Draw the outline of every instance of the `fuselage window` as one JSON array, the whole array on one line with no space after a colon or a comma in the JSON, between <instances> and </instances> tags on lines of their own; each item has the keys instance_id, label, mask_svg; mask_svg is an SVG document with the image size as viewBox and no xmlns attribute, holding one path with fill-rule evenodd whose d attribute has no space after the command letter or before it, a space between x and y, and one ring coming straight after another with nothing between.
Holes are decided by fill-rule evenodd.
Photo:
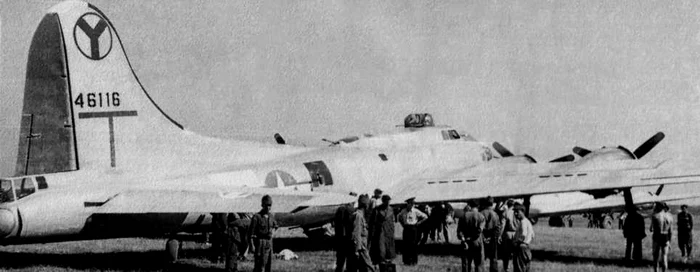
<instances>
[{"instance_id":1,"label":"fuselage window","mask_svg":"<svg viewBox=\"0 0 700 272\"><path fill-rule=\"evenodd\" d=\"M36 176L36 180L38 184L38 189L47 189L48 187L48 183L47 185L46 178L43 176Z\"/></svg>"},{"instance_id":2,"label":"fuselage window","mask_svg":"<svg viewBox=\"0 0 700 272\"><path fill-rule=\"evenodd\" d=\"M19 178L15 180L14 179L15 194L18 200L24 197L34 193L36 191L36 187L32 178L27 177L25 178Z\"/></svg>"},{"instance_id":3,"label":"fuselage window","mask_svg":"<svg viewBox=\"0 0 700 272\"><path fill-rule=\"evenodd\" d=\"M0 180L0 203L10 202L14 201L14 195L12 187L12 181L8 180Z\"/></svg>"},{"instance_id":4,"label":"fuselage window","mask_svg":"<svg viewBox=\"0 0 700 272\"><path fill-rule=\"evenodd\" d=\"M450 129L449 134L452 140L453 139L460 139L460 137L459 133L455 130L451 130Z\"/></svg>"}]
</instances>

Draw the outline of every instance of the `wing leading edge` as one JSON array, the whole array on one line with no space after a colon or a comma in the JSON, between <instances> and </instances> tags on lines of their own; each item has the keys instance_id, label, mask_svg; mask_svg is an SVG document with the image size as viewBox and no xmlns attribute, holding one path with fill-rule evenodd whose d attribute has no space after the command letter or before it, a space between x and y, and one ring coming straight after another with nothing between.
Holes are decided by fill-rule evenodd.
<instances>
[{"instance_id":1,"label":"wing leading edge","mask_svg":"<svg viewBox=\"0 0 700 272\"><path fill-rule=\"evenodd\" d=\"M516 198L542 194L608 189L623 189L635 187L700 182L700 171L678 171L674 169L660 169L661 163L647 169L597 171L585 173L561 174L541 173L526 173L502 175L476 176L468 172L435 178L422 179L404 182L388 191L395 195L397 200L403 200L414 197L416 202L428 202L461 201L484 198L488 196L503 198L509 197Z\"/></svg>"}]
</instances>

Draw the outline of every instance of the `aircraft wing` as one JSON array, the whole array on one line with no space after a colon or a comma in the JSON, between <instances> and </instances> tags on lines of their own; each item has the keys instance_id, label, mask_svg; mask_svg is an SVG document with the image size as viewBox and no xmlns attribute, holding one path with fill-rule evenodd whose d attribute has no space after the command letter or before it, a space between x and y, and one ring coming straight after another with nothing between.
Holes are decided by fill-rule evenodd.
<instances>
[{"instance_id":1,"label":"aircraft wing","mask_svg":"<svg viewBox=\"0 0 700 272\"><path fill-rule=\"evenodd\" d=\"M594 212L624 211L625 205L624 198L621 196L611 196L601 199L594 199L586 200L574 203L559 205L551 205L537 209L530 209L530 217L543 217L557 215L577 214L581 213ZM656 202L666 202L673 201L696 198L700 197L700 194L684 194L660 196L645 194L638 194L633 197L635 205L641 205L650 204Z\"/></svg>"},{"instance_id":2,"label":"aircraft wing","mask_svg":"<svg viewBox=\"0 0 700 272\"><path fill-rule=\"evenodd\" d=\"M565 192L618 189L666 184L672 184L700 182L700 170L682 170L696 168L686 168L680 169L674 166L662 167L665 163L659 163L645 168L632 169L584 171L571 168L554 171L534 171L526 165L518 171L503 172L500 176L497 172L475 173L469 169L451 174L429 178L422 178L400 183L387 191L397 197L393 198L402 201L415 196L415 202L432 202L461 201L484 198L490 196L497 198L519 198L533 195Z\"/></svg>"},{"instance_id":3,"label":"aircraft wing","mask_svg":"<svg viewBox=\"0 0 700 272\"><path fill-rule=\"evenodd\" d=\"M243 212L247 213L258 212L261 208L261 198L265 195L270 195L273 200L273 211L277 213L284 213L295 212L311 206L339 205L356 201L356 196L326 193L303 192L275 189L241 187L229 192L211 191L169 190L146 189L140 190L129 190L118 193L108 198L103 203L91 203L92 206L100 206L94 213L101 214L183 213L212 213Z\"/></svg>"}]
</instances>

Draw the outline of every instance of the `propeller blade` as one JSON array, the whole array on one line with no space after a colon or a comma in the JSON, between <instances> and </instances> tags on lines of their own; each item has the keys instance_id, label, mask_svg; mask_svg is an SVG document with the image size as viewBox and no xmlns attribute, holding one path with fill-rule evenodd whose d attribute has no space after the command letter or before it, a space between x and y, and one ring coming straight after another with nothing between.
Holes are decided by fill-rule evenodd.
<instances>
[{"instance_id":1,"label":"propeller blade","mask_svg":"<svg viewBox=\"0 0 700 272\"><path fill-rule=\"evenodd\" d=\"M274 136L274 138L277 143L278 144L282 145L286 144L286 142L282 136L278 133L275 133Z\"/></svg>"},{"instance_id":2,"label":"propeller blade","mask_svg":"<svg viewBox=\"0 0 700 272\"><path fill-rule=\"evenodd\" d=\"M662 191L664 187L664 184L660 185L656 192L656 196L659 196Z\"/></svg>"},{"instance_id":3,"label":"propeller blade","mask_svg":"<svg viewBox=\"0 0 700 272\"><path fill-rule=\"evenodd\" d=\"M578 155L582 157L584 157L588 154L592 152L591 151L587 149L580 147L576 146L573 148L573 152Z\"/></svg>"},{"instance_id":4,"label":"propeller blade","mask_svg":"<svg viewBox=\"0 0 700 272\"><path fill-rule=\"evenodd\" d=\"M658 132L653 136L646 141L636 149L633 153L638 160L644 156L655 147L658 143L664 139L665 135L663 132Z\"/></svg>"},{"instance_id":5,"label":"propeller blade","mask_svg":"<svg viewBox=\"0 0 700 272\"><path fill-rule=\"evenodd\" d=\"M492 145L495 150L503 157L509 157L513 156L513 153L499 143L498 142L494 142Z\"/></svg>"},{"instance_id":6,"label":"propeller blade","mask_svg":"<svg viewBox=\"0 0 700 272\"><path fill-rule=\"evenodd\" d=\"M548 162L552 163L565 162L570 162L575 160L575 156L571 154L568 154L568 155L557 158L550 161Z\"/></svg>"}]
</instances>

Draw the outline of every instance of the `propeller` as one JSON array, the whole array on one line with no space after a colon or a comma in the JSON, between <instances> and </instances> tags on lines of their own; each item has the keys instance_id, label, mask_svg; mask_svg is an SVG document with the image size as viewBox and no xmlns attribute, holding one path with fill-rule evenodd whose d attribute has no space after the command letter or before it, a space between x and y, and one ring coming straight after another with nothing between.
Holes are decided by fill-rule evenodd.
<instances>
[{"instance_id":1,"label":"propeller","mask_svg":"<svg viewBox=\"0 0 700 272\"><path fill-rule=\"evenodd\" d=\"M499 143L495 141L492 145L493 147L503 158L516 156L514 154L505 147ZM537 161L531 156L527 154L521 154L523 155L518 155L525 158L526 159L531 163L536 163Z\"/></svg>"},{"instance_id":2,"label":"propeller","mask_svg":"<svg viewBox=\"0 0 700 272\"><path fill-rule=\"evenodd\" d=\"M274 136L274 138L277 143L277 144L284 145L286 144L286 142L282 136L278 133L275 133Z\"/></svg>"},{"instance_id":3,"label":"propeller","mask_svg":"<svg viewBox=\"0 0 700 272\"><path fill-rule=\"evenodd\" d=\"M583 157L591 153L591 151L587 149L580 147L576 146L573 148L573 152L578 155L582 157Z\"/></svg>"},{"instance_id":4,"label":"propeller","mask_svg":"<svg viewBox=\"0 0 700 272\"><path fill-rule=\"evenodd\" d=\"M665 138L665 134L662 132L658 132L643 143L632 153L636 159L640 159L644 156L650 151L660 142ZM584 157L593 151L577 146L573 147L573 152L579 156ZM627 150L625 147L619 146L620 149Z\"/></svg>"},{"instance_id":5,"label":"propeller","mask_svg":"<svg viewBox=\"0 0 700 272\"><path fill-rule=\"evenodd\" d=\"M571 154L568 154L568 155L557 158L550 161L548 162L552 163L565 162L570 162L575 160L575 156Z\"/></svg>"},{"instance_id":6,"label":"propeller","mask_svg":"<svg viewBox=\"0 0 700 272\"><path fill-rule=\"evenodd\" d=\"M638 160L644 156L656 146L659 142L665 138L665 134L662 132L658 132L646 141L636 149L633 153Z\"/></svg>"},{"instance_id":7,"label":"propeller","mask_svg":"<svg viewBox=\"0 0 700 272\"><path fill-rule=\"evenodd\" d=\"M497 142L494 142L492 145L495 150L503 157L510 157L515 155L506 148L504 146Z\"/></svg>"}]
</instances>

